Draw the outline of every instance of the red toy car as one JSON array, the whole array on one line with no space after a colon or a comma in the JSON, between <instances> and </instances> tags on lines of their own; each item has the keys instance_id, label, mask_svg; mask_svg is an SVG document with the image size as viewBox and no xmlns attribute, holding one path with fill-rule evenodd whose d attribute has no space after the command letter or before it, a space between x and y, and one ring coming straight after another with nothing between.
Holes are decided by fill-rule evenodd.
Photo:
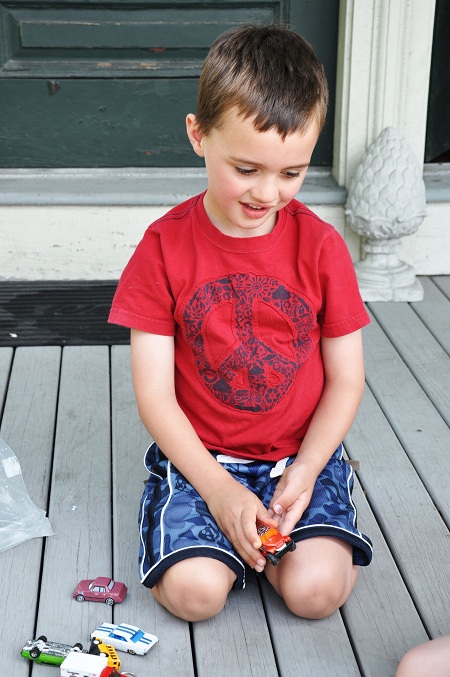
<instances>
[{"instance_id":1,"label":"red toy car","mask_svg":"<svg viewBox=\"0 0 450 677\"><path fill-rule=\"evenodd\" d=\"M127 586L123 583L117 582L108 577L98 577L93 580L81 580L78 584L73 593L73 598L79 602L90 601L103 602L111 606L117 603L122 603L127 593Z\"/></svg>"},{"instance_id":2,"label":"red toy car","mask_svg":"<svg viewBox=\"0 0 450 677\"><path fill-rule=\"evenodd\" d=\"M258 534L262 542L260 549L262 553L271 564L276 565L280 562L282 556L288 552L294 550L296 547L296 543L288 536L284 536L273 527L258 520L257 519L256 524Z\"/></svg>"}]
</instances>

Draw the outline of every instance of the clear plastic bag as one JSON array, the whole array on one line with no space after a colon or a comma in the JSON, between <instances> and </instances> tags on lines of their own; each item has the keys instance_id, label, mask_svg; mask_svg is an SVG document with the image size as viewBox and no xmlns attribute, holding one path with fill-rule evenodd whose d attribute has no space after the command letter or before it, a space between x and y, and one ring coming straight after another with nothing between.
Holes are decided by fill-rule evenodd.
<instances>
[{"instance_id":1,"label":"clear plastic bag","mask_svg":"<svg viewBox=\"0 0 450 677\"><path fill-rule=\"evenodd\" d=\"M52 528L44 510L38 508L31 500L25 487L19 462L11 448L0 437L0 553L31 538L53 535Z\"/></svg>"}]
</instances>

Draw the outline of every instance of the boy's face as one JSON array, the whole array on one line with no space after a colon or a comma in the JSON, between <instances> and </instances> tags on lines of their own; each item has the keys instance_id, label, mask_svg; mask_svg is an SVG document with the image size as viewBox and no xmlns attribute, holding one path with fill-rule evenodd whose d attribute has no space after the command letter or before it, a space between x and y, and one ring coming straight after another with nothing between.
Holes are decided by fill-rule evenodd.
<instances>
[{"instance_id":1,"label":"boy's face","mask_svg":"<svg viewBox=\"0 0 450 677\"><path fill-rule=\"evenodd\" d=\"M215 128L206 136L202 135L197 125L195 115L191 114L187 116L187 131L195 152L205 159L208 178L208 186L204 201L205 210L213 224L222 232L233 237L250 237L269 234L275 226L278 211L294 198L302 185L318 136L317 123L313 120L305 133L292 133L283 140L276 130L271 129L266 132L259 132L255 129L252 118L245 119L233 110L226 115L220 128Z\"/></svg>"}]
</instances>

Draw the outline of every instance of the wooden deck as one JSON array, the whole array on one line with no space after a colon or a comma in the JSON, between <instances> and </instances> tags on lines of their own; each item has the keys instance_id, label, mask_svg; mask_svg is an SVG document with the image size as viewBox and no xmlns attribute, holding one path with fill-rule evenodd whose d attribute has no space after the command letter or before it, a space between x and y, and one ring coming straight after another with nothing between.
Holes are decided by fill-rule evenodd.
<instances>
[{"instance_id":1,"label":"wooden deck","mask_svg":"<svg viewBox=\"0 0 450 677\"><path fill-rule=\"evenodd\" d=\"M324 621L306 621L293 616L262 579L250 574L246 590L232 593L224 611L211 621L190 625L163 611L137 579L137 507L146 474L142 460L149 438L138 419L130 379L128 346L89 346L0 348L0 435L18 455L28 493L37 505L46 509L55 534L47 539L33 539L0 554L0 594L2 609L0 624L0 673L17 677L57 674L51 668L30 663L19 655L25 640L43 634L55 641L87 644L90 631L103 621L129 622L159 636L159 644L145 657L121 656L123 669L135 672L138 677L212 677L222 675L265 677L308 675L312 677L391 677L402 654L414 645L450 631L450 277L421 278L426 291L423 303L369 303L373 321L364 331L367 381L366 392L356 421L344 444L349 457L361 461L354 498L359 510L359 527L374 540L374 560L370 567L362 569L354 592L343 609ZM78 579L110 574L129 585L129 593L124 603L112 609L101 604L79 604L70 598Z\"/></svg>"}]
</instances>

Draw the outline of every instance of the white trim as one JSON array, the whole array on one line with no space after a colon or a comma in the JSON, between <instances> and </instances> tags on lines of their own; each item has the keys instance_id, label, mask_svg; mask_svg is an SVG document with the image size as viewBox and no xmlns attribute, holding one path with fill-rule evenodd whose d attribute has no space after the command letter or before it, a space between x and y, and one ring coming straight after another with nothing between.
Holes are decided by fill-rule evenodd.
<instances>
[{"instance_id":1,"label":"white trim","mask_svg":"<svg viewBox=\"0 0 450 677\"><path fill-rule=\"evenodd\" d=\"M160 553L159 562L165 558L164 549L164 538L165 534L164 527L164 516L165 512L173 494L173 486L171 476L171 462L172 461L168 460L167 469L167 480L169 488L169 494L165 503L162 509L159 521L161 538L160 539L159 551Z\"/></svg>"},{"instance_id":2,"label":"white trim","mask_svg":"<svg viewBox=\"0 0 450 677\"><path fill-rule=\"evenodd\" d=\"M363 153L385 127L393 126L410 142L420 163L423 161L425 141L429 80L434 24L435 0L345 0L341 0L338 54L333 174L339 184L348 187Z\"/></svg>"},{"instance_id":3,"label":"white trim","mask_svg":"<svg viewBox=\"0 0 450 677\"><path fill-rule=\"evenodd\" d=\"M153 206L174 206L205 190L208 185L205 168L131 168L109 168L23 169L0 169L0 205L22 206L33 205ZM331 174L331 168L310 167L299 195L300 200L309 204L343 204L346 199L346 190L338 186Z\"/></svg>"}]
</instances>

